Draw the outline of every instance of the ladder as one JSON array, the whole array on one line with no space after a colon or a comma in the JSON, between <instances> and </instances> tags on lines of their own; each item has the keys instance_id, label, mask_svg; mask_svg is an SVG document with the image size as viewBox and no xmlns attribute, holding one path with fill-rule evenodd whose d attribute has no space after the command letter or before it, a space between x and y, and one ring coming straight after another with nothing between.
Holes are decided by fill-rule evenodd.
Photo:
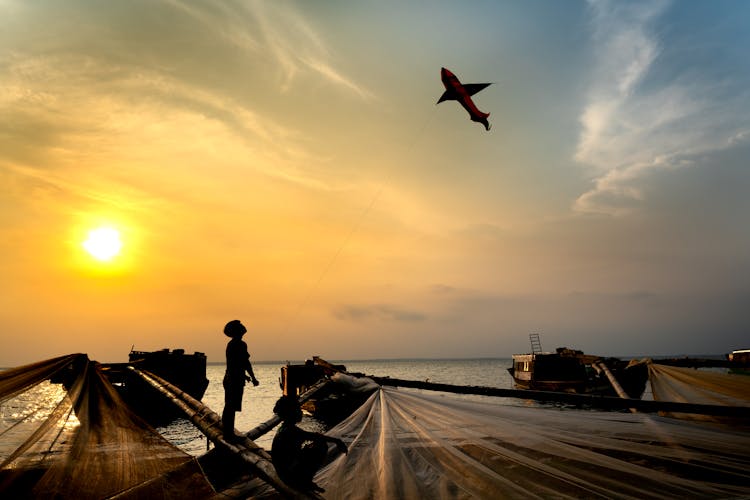
<instances>
[{"instance_id":1,"label":"ladder","mask_svg":"<svg viewBox=\"0 0 750 500\"><path fill-rule=\"evenodd\" d=\"M542 353L542 348L539 334L537 333L531 333L533 334L529 334L529 338L531 345L532 352L533 354Z\"/></svg>"}]
</instances>

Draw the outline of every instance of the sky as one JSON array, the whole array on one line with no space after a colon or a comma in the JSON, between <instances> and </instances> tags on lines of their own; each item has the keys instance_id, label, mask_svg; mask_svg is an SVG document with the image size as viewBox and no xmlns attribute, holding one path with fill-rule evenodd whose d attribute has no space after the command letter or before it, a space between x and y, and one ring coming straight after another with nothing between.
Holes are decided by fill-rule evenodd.
<instances>
[{"instance_id":1,"label":"sky","mask_svg":"<svg viewBox=\"0 0 750 500\"><path fill-rule=\"evenodd\" d=\"M207 353L209 361L224 361L224 323L239 318L249 330L245 337L254 360L421 358L505 357L530 350L528 334L539 333L546 351L564 345L600 355L720 354L750 346L750 163L750 3L743 1L490 1L450 2L346 1L298 2L157 0L120 2L0 0L0 366L15 366L79 351L101 362L125 361L130 350L176 348ZM490 113L491 131L473 121L455 100L435 105L443 90L439 68L448 67L464 83L493 83L473 97L478 109ZM122 248L110 261L98 262L82 246L89 232L103 226L119 231Z\"/></svg>"}]
</instances>

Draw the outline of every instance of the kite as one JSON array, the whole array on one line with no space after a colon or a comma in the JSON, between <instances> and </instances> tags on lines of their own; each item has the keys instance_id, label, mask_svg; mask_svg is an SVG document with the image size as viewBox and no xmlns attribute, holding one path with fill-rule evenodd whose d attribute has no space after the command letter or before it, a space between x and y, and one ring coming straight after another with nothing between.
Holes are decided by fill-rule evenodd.
<instances>
[{"instance_id":1,"label":"kite","mask_svg":"<svg viewBox=\"0 0 750 500\"><path fill-rule=\"evenodd\" d=\"M488 121L489 113L482 113L476 106L470 97L490 85L492 83L462 84L456 76L450 71L443 67L441 70L441 79L446 89L436 104L448 100L457 100L469 114L472 121L478 122L484 125L486 130L489 130L491 126Z\"/></svg>"}]
</instances>

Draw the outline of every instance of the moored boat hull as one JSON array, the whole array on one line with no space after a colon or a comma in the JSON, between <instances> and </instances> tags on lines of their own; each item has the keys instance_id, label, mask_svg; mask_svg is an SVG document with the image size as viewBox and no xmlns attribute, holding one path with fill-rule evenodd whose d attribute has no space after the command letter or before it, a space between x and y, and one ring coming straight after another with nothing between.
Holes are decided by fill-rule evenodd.
<instances>
[{"instance_id":1,"label":"moored boat hull","mask_svg":"<svg viewBox=\"0 0 750 500\"><path fill-rule=\"evenodd\" d=\"M605 363L629 397L638 399L642 396L649 373L644 362L625 362L615 358L603 358L596 356L586 355L581 352L565 348L558 348L555 353L538 353L513 355L513 366L508 369L517 388L543 391L566 392L582 394L616 395L615 389L601 369L600 363Z\"/></svg>"}]
</instances>

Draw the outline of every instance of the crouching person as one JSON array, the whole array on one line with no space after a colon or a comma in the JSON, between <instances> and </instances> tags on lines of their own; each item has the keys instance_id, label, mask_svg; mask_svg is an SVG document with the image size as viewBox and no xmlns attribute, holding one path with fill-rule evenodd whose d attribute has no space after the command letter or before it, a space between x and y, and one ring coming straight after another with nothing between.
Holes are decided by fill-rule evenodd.
<instances>
[{"instance_id":1,"label":"crouching person","mask_svg":"<svg viewBox=\"0 0 750 500\"><path fill-rule=\"evenodd\" d=\"M299 403L295 398L288 396L282 396L277 402L273 410L281 419L282 423L274 438L272 446L272 461L280 478L286 483L301 490L311 490L321 492L325 491L313 482L313 477L324 463L328 450L327 442L334 443L342 453L347 453L347 447L342 440L319 433L305 431L295 425L302 420L302 413Z\"/></svg>"}]
</instances>

